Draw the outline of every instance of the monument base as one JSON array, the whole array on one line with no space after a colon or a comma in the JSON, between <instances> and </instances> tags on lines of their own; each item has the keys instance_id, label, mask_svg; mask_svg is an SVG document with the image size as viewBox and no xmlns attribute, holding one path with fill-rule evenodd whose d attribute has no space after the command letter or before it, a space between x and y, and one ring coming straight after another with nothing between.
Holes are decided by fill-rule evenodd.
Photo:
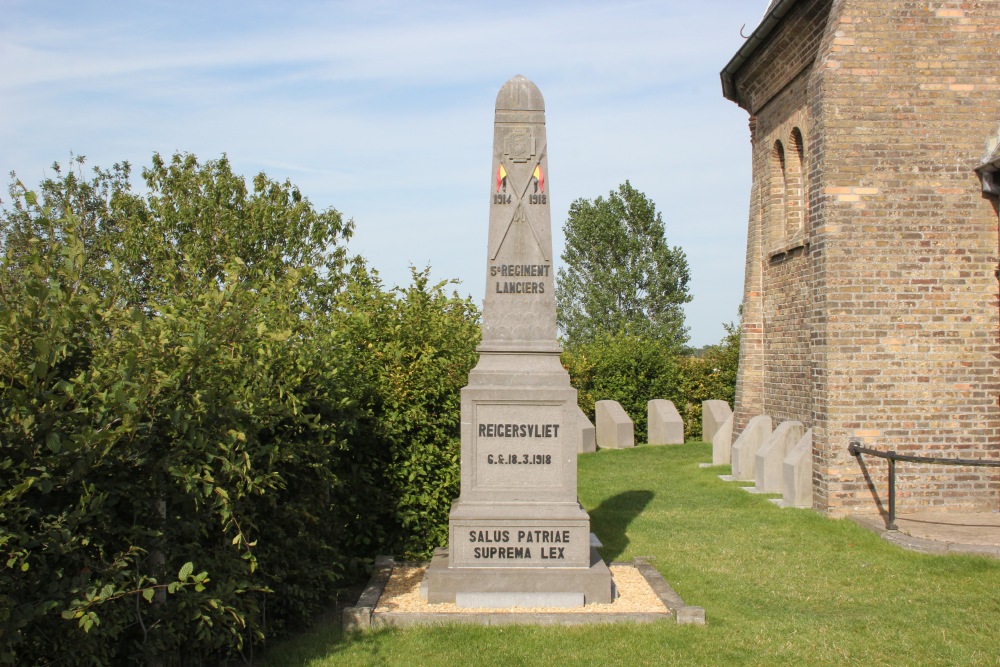
<instances>
[{"instance_id":1,"label":"monument base","mask_svg":"<svg viewBox=\"0 0 1000 667\"><path fill-rule=\"evenodd\" d=\"M448 548L437 548L425 575L424 586L429 604L454 603L467 607L560 607L611 603L614 597L614 586L609 569L600 556L596 548L591 547L591 563L589 567L571 568L450 568Z\"/></svg>"}]
</instances>

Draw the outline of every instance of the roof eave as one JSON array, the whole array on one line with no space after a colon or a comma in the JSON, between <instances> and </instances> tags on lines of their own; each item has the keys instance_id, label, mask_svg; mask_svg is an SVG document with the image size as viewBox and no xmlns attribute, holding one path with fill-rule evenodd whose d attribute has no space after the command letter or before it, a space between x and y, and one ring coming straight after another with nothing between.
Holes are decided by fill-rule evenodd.
<instances>
[{"instance_id":1,"label":"roof eave","mask_svg":"<svg viewBox=\"0 0 1000 667\"><path fill-rule=\"evenodd\" d=\"M766 14L759 25L720 73L724 97L740 105L734 79L736 73L749 59L799 0L778 0Z\"/></svg>"}]
</instances>

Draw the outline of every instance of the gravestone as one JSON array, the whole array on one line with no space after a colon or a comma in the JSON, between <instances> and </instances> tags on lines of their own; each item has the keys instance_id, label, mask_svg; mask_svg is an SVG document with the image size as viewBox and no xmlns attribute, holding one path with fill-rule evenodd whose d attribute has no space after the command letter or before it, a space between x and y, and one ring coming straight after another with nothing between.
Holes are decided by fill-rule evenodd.
<instances>
[{"instance_id":1,"label":"gravestone","mask_svg":"<svg viewBox=\"0 0 1000 667\"><path fill-rule=\"evenodd\" d=\"M635 443L634 432L634 423L619 403L612 400L604 400L595 402L596 442L601 449L617 449L634 447Z\"/></svg>"},{"instance_id":2,"label":"gravestone","mask_svg":"<svg viewBox=\"0 0 1000 667\"><path fill-rule=\"evenodd\" d=\"M808 428L783 461L783 486L782 490L784 505L792 507L812 507L813 501L812 475L813 471L812 458L812 430Z\"/></svg>"},{"instance_id":3,"label":"gravestone","mask_svg":"<svg viewBox=\"0 0 1000 667\"><path fill-rule=\"evenodd\" d=\"M805 431L804 425L800 421L787 420L780 423L767 440L759 448L755 457L755 486L758 491L764 493L782 493L783 483L783 461L794 446L798 443Z\"/></svg>"},{"instance_id":4,"label":"gravestone","mask_svg":"<svg viewBox=\"0 0 1000 667\"><path fill-rule=\"evenodd\" d=\"M590 421L584 412L577 406L577 425L579 441L578 448L578 453L592 453L597 451L595 426Z\"/></svg>"},{"instance_id":5,"label":"gravestone","mask_svg":"<svg viewBox=\"0 0 1000 667\"><path fill-rule=\"evenodd\" d=\"M722 465L729 464L731 460L733 421L733 414L730 412L729 416L719 427L715 432L712 438L712 448L713 456L712 465Z\"/></svg>"},{"instance_id":6,"label":"gravestone","mask_svg":"<svg viewBox=\"0 0 1000 667\"><path fill-rule=\"evenodd\" d=\"M750 420L747 426L733 444L731 451L731 460L732 476L735 480L744 481L754 481L754 476L756 472L756 454L760 447L765 443L772 433L772 421L770 417L765 415L758 415Z\"/></svg>"},{"instance_id":7,"label":"gravestone","mask_svg":"<svg viewBox=\"0 0 1000 667\"><path fill-rule=\"evenodd\" d=\"M653 445L684 444L684 422L672 401L664 399L654 399L647 402L647 416L648 444Z\"/></svg>"},{"instance_id":8,"label":"gravestone","mask_svg":"<svg viewBox=\"0 0 1000 667\"><path fill-rule=\"evenodd\" d=\"M702 402L702 440L705 442L714 442L715 435L719 429L732 415L732 410L728 402L721 400L707 400ZM730 462L727 456L726 463Z\"/></svg>"},{"instance_id":9,"label":"gravestone","mask_svg":"<svg viewBox=\"0 0 1000 667\"><path fill-rule=\"evenodd\" d=\"M609 569L591 545L589 517L577 500L577 444L569 432L577 425L577 395L562 364L557 340L544 102L537 86L520 75L505 83L497 97L489 197L490 215L479 361L461 395L461 493L450 512L448 548L437 550L425 576L428 603L452 602L465 607L496 606L552 607L611 602L613 587Z\"/></svg>"}]
</instances>

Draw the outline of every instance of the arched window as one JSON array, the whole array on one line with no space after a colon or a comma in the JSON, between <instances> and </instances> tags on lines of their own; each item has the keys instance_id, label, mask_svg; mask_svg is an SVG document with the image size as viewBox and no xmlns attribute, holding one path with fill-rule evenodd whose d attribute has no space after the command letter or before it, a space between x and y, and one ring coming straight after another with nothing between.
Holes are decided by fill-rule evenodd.
<instances>
[{"instance_id":1,"label":"arched window","mask_svg":"<svg viewBox=\"0 0 1000 667\"><path fill-rule=\"evenodd\" d=\"M792 131L790 137L790 148L785 173L785 205L786 213L785 236L790 239L801 236L804 231L806 208L806 195L804 165L804 150L802 133L796 126Z\"/></svg>"},{"instance_id":2,"label":"arched window","mask_svg":"<svg viewBox=\"0 0 1000 667\"><path fill-rule=\"evenodd\" d=\"M766 223L766 236L768 247L773 248L777 246L783 241L786 222L786 209L785 202L787 191L785 150L780 140L776 140L771 151L768 190L768 198L769 208Z\"/></svg>"}]
</instances>

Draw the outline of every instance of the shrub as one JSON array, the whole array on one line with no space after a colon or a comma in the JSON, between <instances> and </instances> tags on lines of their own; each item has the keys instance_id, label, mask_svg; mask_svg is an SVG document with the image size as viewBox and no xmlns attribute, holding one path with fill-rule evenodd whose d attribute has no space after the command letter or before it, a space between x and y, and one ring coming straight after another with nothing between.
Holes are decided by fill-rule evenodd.
<instances>
[{"instance_id":1,"label":"shrub","mask_svg":"<svg viewBox=\"0 0 1000 667\"><path fill-rule=\"evenodd\" d=\"M683 393L686 403L677 407L684 414L686 439L700 439L702 435L702 402L706 400L724 400L734 407L737 372L739 358L740 334L738 326L733 324L725 324L727 335L717 344L709 346L698 355L687 354L679 360L683 379Z\"/></svg>"},{"instance_id":2,"label":"shrub","mask_svg":"<svg viewBox=\"0 0 1000 667\"><path fill-rule=\"evenodd\" d=\"M338 333L344 344L358 344L358 361L354 368L359 386L366 387L359 399L369 422L365 436L377 453L378 491L385 513L371 517L381 527L384 552L412 558L428 557L434 547L447 545L449 509L459 490L460 444L460 392L478 358L475 349L480 339L478 312L472 300L444 292L448 282L429 284L429 270L413 271L411 286L385 291L376 273L367 273L360 266L344 298L346 317Z\"/></svg>"},{"instance_id":3,"label":"shrub","mask_svg":"<svg viewBox=\"0 0 1000 667\"><path fill-rule=\"evenodd\" d=\"M422 553L434 546L457 483L457 394L474 359L476 310L472 304L428 285L425 274L415 274L413 287L386 292L358 261L350 271L345 245L353 226L333 210L317 212L293 185L257 176L251 192L223 159L200 164L193 156L175 155L168 164L157 155L144 175L147 194L132 192L127 164L85 180L72 171L42 183L41 197L15 186L13 205L0 216L0 347L0 572L0 662L9 664L158 662L181 664L225 661L314 613L350 575L362 573L374 554L399 547Z\"/></svg>"},{"instance_id":4,"label":"shrub","mask_svg":"<svg viewBox=\"0 0 1000 667\"><path fill-rule=\"evenodd\" d=\"M678 364L678 345L663 339L657 340L629 334L602 334L591 342L577 344L566 348L562 360L570 375L572 384L578 391L578 401L582 410L593 420L596 400L614 400L619 402L634 422L636 442L647 442L647 401L658 398L671 400L682 406L683 382Z\"/></svg>"},{"instance_id":5,"label":"shrub","mask_svg":"<svg viewBox=\"0 0 1000 667\"><path fill-rule=\"evenodd\" d=\"M572 385L578 390L578 404L593 421L596 400L617 400L633 420L637 443L648 440L647 401L654 399L667 399L672 401L684 419L686 440L701 438L702 401L716 399L734 404L737 368L739 357L739 329L733 325L725 325L728 334L720 343L707 347L699 354L683 350L674 344L626 334L602 335L591 342L567 346L561 359L570 376Z\"/></svg>"}]
</instances>

